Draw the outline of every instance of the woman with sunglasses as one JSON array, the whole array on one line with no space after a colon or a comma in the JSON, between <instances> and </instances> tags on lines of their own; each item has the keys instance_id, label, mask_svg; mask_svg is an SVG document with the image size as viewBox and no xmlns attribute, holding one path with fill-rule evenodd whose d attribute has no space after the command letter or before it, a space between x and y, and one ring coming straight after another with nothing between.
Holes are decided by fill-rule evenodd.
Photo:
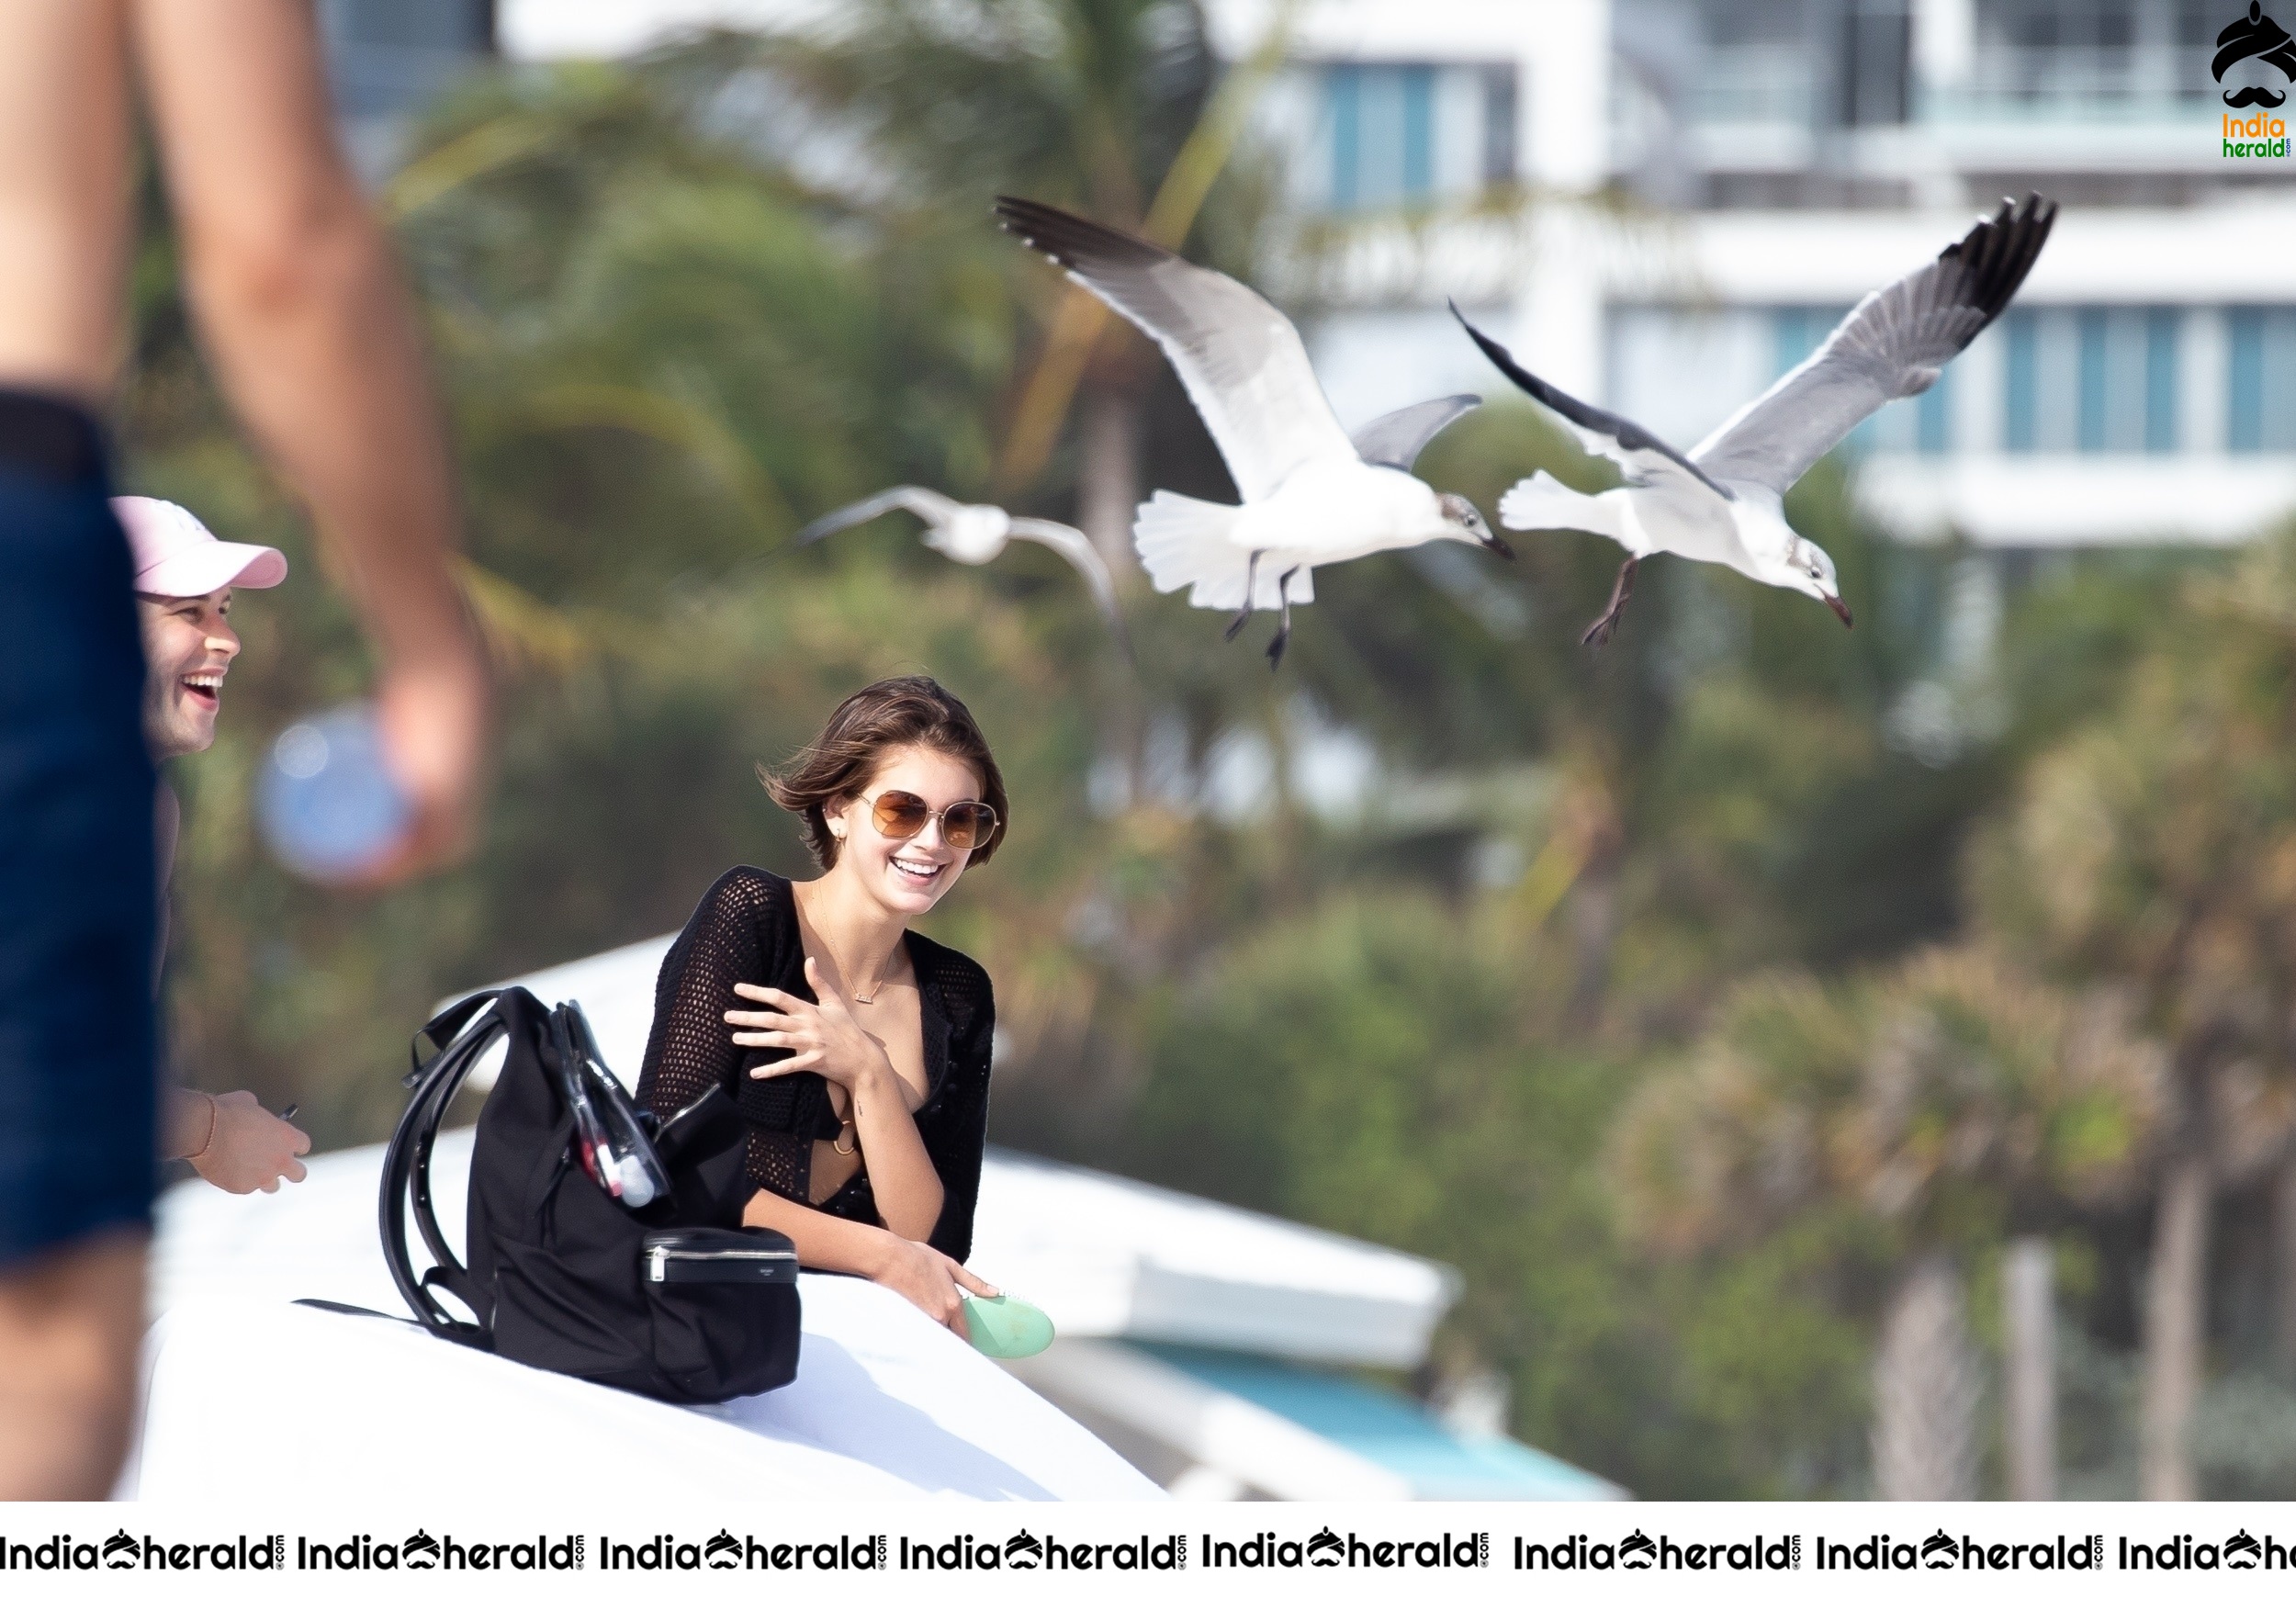
<instances>
[{"instance_id":1,"label":"woman with sunglasses","mask_svg":"<svg viewBox=\"0 0 2296 1598\"><path fill-rule=\"evenodd\" d=\"M990 983L979 964L909 928L965 872L995 852L1008 810L1000 773L969 710L931 679L916 675L875 682L842 703L817 738L778 773L759 772L776 804L798 816L821 875L796 883L748 866L732 868L711 887L664 961L637 1097L663 1118L721 1086L748 1120L747 1174L755 1186L743 1221L787 1233L805 1265L876 1279L963 1335L961 1289L990 1297L997 1291L965 1269L984 1145L994 1015Z\"/></svg>"}]
</instances>

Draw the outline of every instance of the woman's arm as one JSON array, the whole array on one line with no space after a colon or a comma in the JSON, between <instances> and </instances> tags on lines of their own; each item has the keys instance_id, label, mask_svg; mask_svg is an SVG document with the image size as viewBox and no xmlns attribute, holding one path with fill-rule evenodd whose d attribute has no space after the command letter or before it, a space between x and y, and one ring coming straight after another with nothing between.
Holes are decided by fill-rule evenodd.
<instances>
[{"instance_id":1,"label":"woman's arm","mask_svg":"<svg viewBox=\"0 0 2296 1598\"><path fill-rule=\"evenodd\" d=\"M770 884L761 872L737 867L721 876L704 895L663 963L658 980L655 1013L636 1096L639 1104L665 1120L717 1086L738 1101L740 1049L720 1019L736 984L769 968L759 924L769 905ZM812 1138L752 1124L744 1167L750 1181L784 1195L803 1196L808 1188Z\"/></svg>"},{"instance_id":2,"label":"woman's arm","mask_svg":"<svg viewBox=\"0 0 2296 1598\"><path fill-rule=\"evenodd\" d=\"M930 1238L943 1209L942 1183L920 1137L901 1081L883 1046L855 1020L832 974L808 956L805 966L807 981L822 1000L814 1006L781 990L747 984L736 985L736 994L771 1007L755 1011L726 1010L725 1021L758 1029L731 1034L737 1045L792 1049L790 1058L752 1068L750 1075L760 1079L812 1070L848 1089L855 1131L877 1210L887 1231L917 1244Z\"/></svg>"},{"instance_id":3,"label":"woman's arm","mask_svg":"<svg viewBox=\"0 0 2296 1598\"><path fill-rule=\"evenodd\" d=\"M981 1296L996 1298L999 1290L933 1248L877 1227L838 1218L761 1189L751 1198L743 1213L744 1225L771 1228L791 1237L803 1265L866 1277L896 1292L960 1335L966 1334L960 1288Z\"/></svg>"}]
</instances>

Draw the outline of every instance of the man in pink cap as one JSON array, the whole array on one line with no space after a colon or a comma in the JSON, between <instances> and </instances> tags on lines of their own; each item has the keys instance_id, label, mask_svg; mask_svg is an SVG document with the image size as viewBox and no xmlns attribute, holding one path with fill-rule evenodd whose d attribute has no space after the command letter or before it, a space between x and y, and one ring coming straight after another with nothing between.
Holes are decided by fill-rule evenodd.
<instances>
[{"instance_id":1,"label":"man in pink cap","mask_svg":"<svg viewBox=\"0 0 2296 1598\"><path fill-rule=\"evenodd\" d=\"M276 548L220 541L193 514L176 503L125 495L110 502L128 536L146 667L143 719L145 739L155 765L212 747L223 682L242 645L228 620L233 589L275 587L287 577L287 560ZM230 1192L276 1191L281 1180L301 1181L310 1141L305 1132L263 1108L253 1094L242 1090L219 1096L177 1086L163 1095L160 1147L166 1156L187 1160L201 1177ZM163 781L157 785L156 855L161 899L157 949L163 959L166 943L166 895L180 824L180 809L174 791Z\"/></svg>"}]
</instances>

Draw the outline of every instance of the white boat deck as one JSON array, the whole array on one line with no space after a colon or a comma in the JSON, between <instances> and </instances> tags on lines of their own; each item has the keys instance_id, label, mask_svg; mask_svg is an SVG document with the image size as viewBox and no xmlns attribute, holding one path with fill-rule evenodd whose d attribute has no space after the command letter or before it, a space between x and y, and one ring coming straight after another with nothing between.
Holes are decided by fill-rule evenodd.
<instances>
[{"instance_id":1,"label":"white boat deck","mask_svg":"<svg viewBox=\"0 0 2296 1598\"><path fill-rule=\"evenodd\" d=\"M1160 1490L1079 1424L894 1293L863 1280L807 1275L803 1281L805 1334L797 1379L778 1391L715 1406L680 1408L446 1344L411 1326L294 1306L307 1296L404 1314L380 1255L376 1213L379 1146L317 1157L306 1182L275 1196L234 1198L195 1181L174 1187L162 1201L154 1262L155 1325L146 1343L147 1398L139 1449L122 1479L121 1495L159 1501L342 1502L352 1496L474 1496L489 1504L590 1502L603 1490L645 1500L829 1499L1120 1500L1161 1497ZM441 1224L458 1238L471 1133L442 1135L434 1166Z\"/></svg>"}]
</instances>

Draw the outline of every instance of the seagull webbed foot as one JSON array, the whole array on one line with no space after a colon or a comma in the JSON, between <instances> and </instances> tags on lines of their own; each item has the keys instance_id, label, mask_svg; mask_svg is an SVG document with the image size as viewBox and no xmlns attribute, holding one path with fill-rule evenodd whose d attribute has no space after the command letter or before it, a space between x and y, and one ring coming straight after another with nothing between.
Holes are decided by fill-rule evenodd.
<instances>
[{"instance_id":1,"label":"seagull webbed foot","mask_svg":"<svg viewBox=\"0 0 2296 1598\"><path fill-rule=\"evenodd\" d=\"M1615 634L1632 592L1639 557L1630 557L1623 564L1615 581L1613 592L1606 609L1585 631L1581 638L1582 646L1596 648L1605 646Z\"/></svg>"}]
</instances>

